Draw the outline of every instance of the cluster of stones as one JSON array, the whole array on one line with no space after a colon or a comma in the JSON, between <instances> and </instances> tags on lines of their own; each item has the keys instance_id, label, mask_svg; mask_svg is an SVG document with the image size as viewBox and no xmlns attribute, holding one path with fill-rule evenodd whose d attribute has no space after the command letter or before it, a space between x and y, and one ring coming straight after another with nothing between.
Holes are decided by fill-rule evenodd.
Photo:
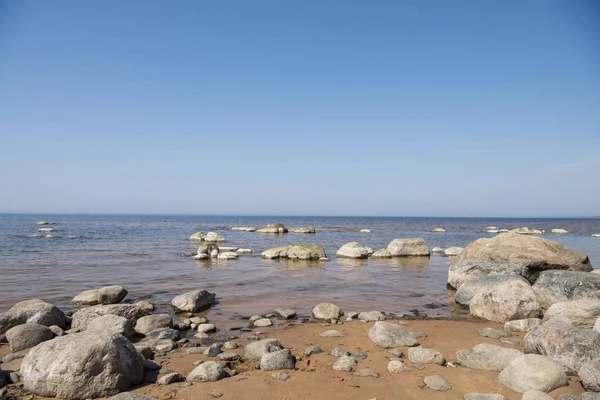
<instances>
[{"instance_id":1,"label":"cluster of stones","mask_svg":"<svg viewBox=\"0 0 600 400\"><path fill-rule=\"evenodd\" d=\"M233 231L256 232L270 234L282 234L290 232L294 233L303 234L312 234L316 233L315 227L292 227L288 228L283 225L284 224L276 223L274 224L268 224L267 226L260 228L249 226L236 226L229 229Z\"/></svg>"},{"instance_id":2,"label":"cluster of stones","mask_svg":"<svg viewBox=\"0 0 600 400\"><path fill-rule=\"evenodd\" d=\"M543 230L533 228L523 227L510 229L500 228L494 226L486 227L486 232L494 234L503 233L508 233L510 232L523 235L541 235L545 234L545 230L541 229ZM569 234L571 231L561 228L551 228L551 233L559 235Z\"/></svg>"},{"instance_id":3,"label":"cluster of stones","mask_svg":"<svg viewBox=\"0 0 600 400\"><path fill-rule=\"evenodd\" d=\"M239 255L248 255L253 253L253 250L249 249L229 246L221 246L218 244L226 241L222 236L214 232L209 232L205 234L202 232L198 232L190 236L189 240L202 242L199 246L196 254L192 258L196 260L209 260L213 259L224 260L233 260L237 259Z\"/></svg>"},{"instance_id":4,"label":"cluster of stones","mask_svg":"<svg viewBox=\"0 0 600 400\"><path fill-rule=\"evenodd\" d=\"M395 239L390 242L386 248L374 252L372 248L364 246L357 242L351 242L344 245L337 251L336 256L340 258L365 259L370 257L375 258L410 257L430 256L430 250L424 239L418 238L406 238L404 239Z\"/></svg>"}]
</instances>

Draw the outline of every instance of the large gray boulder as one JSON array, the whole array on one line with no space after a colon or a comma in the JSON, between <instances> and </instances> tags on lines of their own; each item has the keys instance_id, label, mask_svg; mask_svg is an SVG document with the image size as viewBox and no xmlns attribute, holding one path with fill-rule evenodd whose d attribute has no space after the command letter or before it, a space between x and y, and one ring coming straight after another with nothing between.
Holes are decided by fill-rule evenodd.
<instances>
[{"instance_id":1,"label":"large gray boulder","mask_svg":"<svg viewBox=\"0 0 600 400\"><path fill-rule=\"evenodd\" d=\"M455 293L455 302L464 306L468 306L471 300L477 293L482 292L487 293L492 288L500 284L502 284L508 281L520 281L528 283L526 279L518 275L488 275L465 282Z\"/></svg>"},{"instance_id":2,"label":"large gray boulder","mask_svg":"<svg viewBox=\"0 0 600 400\"><path fill-rule=\"evenodd\" d=\"M264 355L274 352L278 351L283 350L283 346L275 339L264 339L257 341L253 342L246 345L243 351L243 357L249 359L260 361Z\"/></svg>"},{"instance_id":3,"label":"large gray boulder","mask_svg":"<svg viewBox=\"0 0 600 400\"><path fill-rule=\"evenodd\" d=\"M135 326L135 332L141 335L146 335L150 332L160 328L168 328L172 327L172 317L167 314L155 314L142 317L137 320Z\"/></svg>"},{"instance_id":4,"label":"large gray boulder","mask_svg":"<svg viewBox=\"0 0 600 400\"><path fill-rule=\"evenodd\" d=\"M110 314L120 316L129 319L133 324L138 319L150 313L148 310L129 304L113 304L111 305L98 305L81 309L73 314L71 326L73 329L86 330L89 324L93 319Z\"/></svg>"},{"instance_id":5,"label":"large gray boulder","mask_svg":"<svg viewBox=\"0 0 600 400\"><path fill-rule=\"evenodd\" d=\"M499 372L505 368L515 359L524 354L517 350L485 343L483 343L476 346L472 349L464 350L459 350L456 354L456 363L465 367L480 370L496 371Z\"/></svg>"},{"instance_id":6,"label":"large gray boulder","mask_svg":"<svg viewBox=\"0 0 600 400\"><path fill-rule=\"evenodd\" d=\"M15 326L28 323L33 323L46 326L50 326L55 325L65 329L65 316L63 312L59 310L56 306L38 299L34 299L17 303L7 311L0 313L0 335L6 333L7 330Z\"/></svg>"},{"instance_id":7,"label":"large gray boulder","mask_svg":"<svg viewBox=\"0 0 600 400\"><path fill-rule=\"evenodd\" d=\"M189 374L186 379L189 382L214 382L228 376L227 372L225 370L223 365L218 362L212 361L207 361L198 366L193 370Z\"/></svg>"},{"instance_id":8,"label":"large gray boulder","mask_svg":"<svg viewBox=\"0 0 600 400\"><path fill-rule=\"evenodd\" d=\"M406 238L404 239L394 239L388 244L387 249L390 253L392 257L409 256L430 256L430 250L427 244L424 239L420 238Z\"/></svg>"},{"instance_id":9,"label":"large gray boulder","mask_svg":"<svg viewBox=\"0 0 600 400\"><path fill-rule=\"evenodd\" d=\"M98 293L99 289L92 289L81 292L72 299L71 303L79 305L98 305Z\"/></svg>"},{"instance_id":10,"label":"large gray boulder","mask_svg":"<svg viewBox=\"0 0 600 400\"><path fill-rule=\"evenodd\" d=\"M587 390L596 392L600 392L600 357L595 359L584 363L578 371L578 375L580 379L582 386Z\"/></svg>"},{"instance_id":11,"label":"large gray boulder","mask_svg":"<svg viewBox=\"0 0 600 400\"><path fill-rule=\"evenodd\" d=\"M362 245L358 242L351 242L343 245L336 253L336 257L340 258L361 259L365 259L369 257L370 252L368 247Z\"/></svg>"},{"instance_id":12,"label":"large gray boulder","mask_svg":"<svg viewBox=\"0 0 600 400\"><path fill-rule=\"evenodd\" d=\"M115 285L111 286L103 287L98 290L98 302L101 304L115 304L121 302L125 298L128 293L128 291L121 286Z\"/></svg>"},{"instance_id":13,"label":"large gray boulder","mask_svg":"<svg viewBox=\"0 0 600 400\"><path fill-rule=\"evenodd\" d=\"M20 369L22 381L25 389L39 396L56 397L67 399L83 399L110 396L116 394L142 382L144 374L143 359L132 344L122 335L98 331L90 331L58 337L35 346L24 359Z\"/></svg>"},{"instance_id":14,"label":"large gray boulder","mask_svg":"<svg viewBox=\"0 0 600 400\"><path fill-rule=\"evenodd\" d=\"M556 270L552 271L545 271L541 273L533 286L535 292L542 307L546 309L555 303L573 300L590 299L600 300L600 275L587 272L569 271Z\"/></svg>"},{"instance_id":15,"label":"large gray boulder","mask_svg":"<svg viewBox=\"0 0 600 400\"><path fill-rule=\"evenodd\" d=\"M560 364L568 371L575 372L579 370L583 364L596 358L600 357L600 333L592 330L582 329L575 329L571 321L566 317L558 317L544 323L528 332L523 339L524 343L525 353L540 354L546 356Z\"/></svg>"},{"instance_id":16,"label":"large gray boulder","mask_svg":"<svg viewBox=\"0 0 600 400\"><path fill-rule=\"evenodd\" d=\"M317 260L326 257L324 247L310 244L295 244L297 245L282 246L266 250L261 254L262 258L269 259L280 259L303 260Z\"/></svg>"},{"instance_id":17,"label":"large gray boulder","mask_svg":"<svg viewBox=\"0 0 600 400\"><path fill-rule=\"evenodd\" d=\"M543 320L546 321L558 316L567 316L576 328L593 329L595 322L600 316L600 299L585 299L583 300L575 300L555 303L545 312Z\"/></svg>"},{"instance_id":18,"label":"large gray boulder","mask_svg":"<svg viewBox=\"0 0 600 400\"><path fill-rule=\"evenodd\" d=\"M414 335L404 330L400 325L388 322L378 321L369 329L368 336L378 347L387 348L391 348L409 346L415 346L419 344Z\"/></svg>"},{"instance_id":19,"label":"large gray boulder","mask_svg":"<svg viewBox=\"0 0 600 400\"><path fill-rule=\"evenodd\" d=\"M529 390L538 390L546 393L561 387L568 385L568 378L561 366L548 358L540 355L532 354L525 354L513 360L498 376L498 380L507 387L512 390L519 393L523 393Z\"/></svg>"},{"instance_id":20,"label":"large gray boulder","mask_svg":"<svg viewBox=\"0 0 600 400\"><path fill-rule=\"evenodd\" d=\"M134 333L134 323L129 319L117 315L108 314L92 319L85 329L90 330L103 331L122 335L129 339L133 337Z\"/></svg>"},{"instance_id":21,"label":"large gray boulder","mask_svg":"<svg viewBox=\"0 0 600 400\"><path fill-rule=\"evenodd\" d=\"M286 369L295 369L295 357L291 353L290 349L284 349L265 354L261 357L260 364L260 369L266 371Z\"/></svg>"},{"instance_id":22,"label":"large gray boulder","mask_svg":"<svg viewBox=\"0 0 600 400\"><path fill-rule=\"evenodd\" d=\"M18 325L10 329L6 333L6 337L9 343L11 351L15 352L32 347L40 343L54 338L54 334L48 327L37 324L25 324L21 325Z\"/></svg>"},{"instance_id":23,"label":"large gray boulder","mask_svg":"<svg viewBox=\"0 0 600 400\"><path fill-rule=\"evenodd\" d=\"M214 302L215 294L202 289L199 289L182 294L177 296L171 300L171 305L176 309L180 311L197 312L210 308Z\"/></svg>"},{"instance_id":24,"label":"large gray boulder","mask_svg":"<svg viewBox=\"0 0 600 400\"><path fill-rule=\"evenodd\" d=\"M334 304L330 303L321 303L316 306L312 309L312 313L315 318L325 320L336 320L340 318L344 314L342 310Z\"/></svg>"},{"instance_id":25,"label":"large gray boulder","mask_svg":"<svg viewBox=\"0 0 600 400\"><path fill-rule=\"evenodd\" d=\"M497 284L480 291L470 300L469 309L471 314L488 320L500 323L504 323L511 320L537 317L541 314L541 309L540 305L537 301L536 296L528 282L517 280L508 280Z\"/></svg>"},{"instance_id":26,"label":"large gray boulder","mask_svg":"<svg viewBox=\"0 0 600 400\"><path fill-rule=\"evenodd\" d=\"M482 238L471 243L455 258L450 267L448 281L449 287L458 288L467 281L487 275L520 275L526 278L531 283L535 282L542 271L549 270L591 271L593 268L587 256L549 240L531 236L525 236L512 233L504 233L492 238Z\"/></svg>"}]
</instances>

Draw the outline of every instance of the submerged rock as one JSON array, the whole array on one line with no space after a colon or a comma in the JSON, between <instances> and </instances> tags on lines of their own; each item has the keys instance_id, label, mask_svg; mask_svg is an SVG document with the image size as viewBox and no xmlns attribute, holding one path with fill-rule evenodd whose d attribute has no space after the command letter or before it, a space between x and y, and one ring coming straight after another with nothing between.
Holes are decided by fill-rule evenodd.
<instances>
[{"instance_id":1,"label":"submerged rock","mask_svg":"<svg viewBox=\"0 0 600 400\"><path fill-rule=\"evenodd\" d=\"M262 258L269 259L280 259L303 260L318 260L326 257L324 247L310 244L299 244L295 245L282 246L266 250L261 255Z\"/></svg>"},{"instance_id":2,"label":"submerged rock","mask_svg":"<svg viewBox=\"0 0 600 400\"><path fill-rule=\"evenodd\" d=\"M313 227L302 227L300 228L295 228L291 229L291 232L301 234L315 234L316 232L315 228Z\"/></svg>"},{"instance_id":3,"label":"submerged rock","mask_svg":"<svg viewBox=\"0 0 600 400\"><path fill-rule=\"evenodd\" d=\"M517 234L524 235L541 235L544 233L543 232L537 229L533 229L526 227L523 227L519 228L515 228L510 230L510 232Z\"/></svg>"},{"instance_id":4,"label":"submerged rock","mask_svg":"<svg viewBox=\"0 0 600 400\"><path fill-rule=\"evenodd\" d=\"M231 231L240 231L249 232L253 232L257 231L257 229L256 227L246 226L238 226L230 228Z\"/></svg>"},{"instance_id":5,"label":"submerged rock","mask_svg":"<svg viewBox=\"0 0 600 400\"><path fill-rule=\"evenodd\" d=\"M71 334L41 343L32 349L24 359L21 365L21 376L25 389L39 396L54 397L69 399L83 399L109 396L128 389L132 386L141 383L144 375L143 359L130 342L121 335L97 331Z\"/></svg>"},{"instance_id":6,"label":"submerged rock","mask_svg":"<svg viewBox=\"0 0 600 400\"><path fill-rule=\"evenodd\" d=\"M392 256L390 252L386 249L381 249L374 252L374 253L369 256L372 258L391 258Z\"/></svg>"},{"instance_id":7,"label":"submerged rock","mask_svg":"<svg viewBox=\"0 0 600 400\"><path fill-rule=\"evenodd\" d=\"M424 239L420 238L407 238L405 239L395 239L390 242L387 247L387 250L391 253L392 257L413 256L430 256L430 251L428 246Z\"/></svg>"},{"instance_id":8,"label":"submerged rock","mask_svg":"<svg viewBox=\"0 0 600 400\"><path fill-rule=\"evenodd\" d=\"M449 257L454 257L459 255L463 250L463 248L461 247L451 247L444 250L444 256Z\"/></svg>"},{"instance_id":9,"label":"submerged rock","mask_svg":"<svg viewBox=\"0 0 600 400\"><path fill-rule=\"evenodd\" d=\"M195 233L189 237L189 240L194 241L204 241L204 239L206 235L202 232L197 232Z\"/></svg>"},{"instance_id":10,"label":"submerged rock","mask_svg":"<svg viewBox=\"0 0 600 400\"><path fill-rule=\"evenodd\" d=\"M470 244L455 258L450 267L448 281L450 287L459 288L467 281L487 275L521 275L531 283L535 282L542 271L551 270L591 271L592 267L588 257L584 254L572 250L552 241L536 237L507 233L491 238L478 239Z\"/></svg>"}]
</instances>

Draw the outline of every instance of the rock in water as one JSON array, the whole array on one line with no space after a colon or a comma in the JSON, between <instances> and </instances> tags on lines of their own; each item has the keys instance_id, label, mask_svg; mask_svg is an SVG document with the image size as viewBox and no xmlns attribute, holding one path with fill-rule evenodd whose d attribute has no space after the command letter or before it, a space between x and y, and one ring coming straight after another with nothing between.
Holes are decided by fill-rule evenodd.
<instances>
[{"instance_id":1,"label":"rock in water","mask_svg":"<svg viewBox=\"0 0 600 400\"><path fill-rule=\"evenodd\" d=\"M222 236L214 232L209 232L205 235L204 240L204 241L212 243L217 242L222 242L226 241Z\"/></svg>"},{"instance_id":2,"label":"rock in water","mask_svg":"<svg viewBox=\"0 0 600 400\"><path fill-rule=\"evenodd\" d=\"M456 290L455 298L455 302L462 305L467 306L469 305L472 298L478 293L488 293L491 289L508 281L520 281L528 283L526 279L519 275L487 275L467 281Z\"/></svg>"},{"instance_id":3,"label":"rock in water","mask_svg":"<svg viewBox=\"0 0 600 400\"><path fill-rule=\"evenodd\" d=\"M430 256L430 251L428 246L424 239L420 238L409 238L407 239L394 239L388 244L387 249L390 253L392 257L407 256Z\"/></svg>"},{"instance_id":4,"label":"rock in water","mask_svg":"<svg viewBox=\"0 0 600 400\"><path fill-rule=\"evenodd\" d=\"M364 246L357 242L351 242L343 245L336 253L336 257L343 258L360 259L364 259L368 258L370 252L368 248Z\"/></svg>"},{"instance_id":5,"label":"rock in water","mask_svg":"<svg viewBox=\"0 0 600 400\"><path fill-rule=\"evenodd\" d=\"M276 351L268 353L262 356L260 363L260 369L265 371L269 371L285 369L295 369L295 359L292 355L289 349L284 349L282 350Z\"/></svg>"},{"instance_id":6,"label":"rock in water","mask_svg":"<svg viewBox=\"0 0 600 400\"><path fill-rule=\"evenodd\" d=\"M116 315L111 314L107 314L102 316L95 318L91 320L87 327L87 330L94 330L120 334L128 338L132 338L135 332L134 329L133 322L127 318Z\"/></svg>"},{"instance_id":7,"label":"rock in water","mask_svg":"<svg viewBox=\"0 0 600 400\"><path fill-rule=\"evenodd\" d=\"M65 314L55 306L51 304L38 299L34 299L17 303L7 311L0 313L0 335L5 333L9 329L15 326L28 323L33 323L46 326L56 325L65 329Z\"/></svg>"},{"instance_id":8,"label":"rock in water","mask_svg":"<svg viewBox=\"0 0 600 400\"><path fill-rule=\"evenodd\" d=\"M213 361L207 361L198 366L187 376L186 380L189 382L213 382L219 380L228 376L228 374L226 373L223 365L217 362Z\"/></svg>"},{"instance_id":9,"label":"rock in water","mask_svg":"<svg viewBox=\"0 0 600 400\"><path fill-rule=\"evenodd\" d=\"M178 310L183 311L196 312L204 310L210 308L214 302L215 294L209 292L205 290L200 289L198 290L192 291L179 295L172 299L171 305Z\"/></svg>"},{"instance_id":10,"label":"rock in water","mask_svg":"<svg viewBox=\"0 0 600 400\"><path fill-rule=\"evenodd\" d=\"M98 290L98 302L101 304L115 304L121 302L125 298L128 293L126 289L121 286L114 285L116 286L111 286L103 287Z\"/></svg>"},{"instance_id":11,"label":"rock in water","mask_svg":"<svg viewBox=\"0 0 600 400\"><path fill-rule=\"evenodd\" d=\"M414 346L418 345L418 341L410 333L405 331L401 326L389 322L377 321L370 329L368 334L370 339L379 347L386 348L390 348L408 346Z\"/></svg>"},{"instance_id":12,"label":"rock in water","mask_svg":"<svg viewBox=\"0 0 600 400\"><path fill-rule=\"evenodd\" d=\"M195 233L189 237L189 240L194 241L204 241L204 239L206 235L202 232L197 232Z\"/></svg>"},{"instance_id":13,"label":"rock in water","mask_svg":"<svg viewBox=\"0 0 600 400\"><path fill-rule=\"evenodd\" d=\"M128 389L132 386L141 383L144 375L143 358L126 338L120 335L98 331L90 331L71 334L42 343L33 348L23 360L20 371L25 389L40 396L57 397L68 399L83 399L109 396Z\"/></svg>"},{"instance_id":14,"label":"rock in water","mask_svg":"<svg viewBox=\"0 0 600 400\"><path fill-rule=\"evenodd\" d=\"M381 259L384 258L384 259L391 258L392 256L390 252L386 249L381 249L376 251L369 257L378 259L377 258Z\"/></svg>"},{"instance_id":15,"label":"rock in water","mask_svg":"<svg viewBox=\"0 0 600 400\"><path fill-rule=\"evenodd\" d=\"M531 283L535 282L541 272L547 270L559 270L584 271L588 272L593 269L587 256L552 241L536 237L507 233L491 238L478 239L467 246L453 261L449 270L448 285L454 288L458 288L467 281L487 275L522 275Z\"/></svg>"},{"instance_id":16,"label":"rock in water","mask_svg":"<svg viewBox=\"0 0 600 400\"><path fill-rule=\"evenodd\" d=\"M15 352L32 347L40 343L54 338L54 334L48 327L37 324L24 324L13 327L6 332L6 337L9 343L11 351Z\"/></svg>"},{"instance_id":17,"label":"rock in water","mask_svg":"<svg viewBox=\"0 0 600 400\"><path fill-rule=\"evenodd\" d=\"M547 321L552 318L559 316L563 316L568 317L576 328L592 329L596 321L600 316L600 300L588 299L577 300L555 303L548 309L544 316L544 321Z\"/></svg>"},{"instance_id":18,"label":"rock in water","mask_svg":"<svg viewBox=\"0 0 600 400\"><path fill-rule=\"evenodd\" d=\"M444 256L449 257L453 257L458 256L463 249L462 247L451 247L444 250Z\"/></svg>"},{"instance_id":19,"label":"rock in water","mask_svg":"<svg viewBox=\"0 0 600 400\"><path fill-rule=\"evenodd\" d=\"M465 367L480 370L496 371L500 372L514 360L524 354L517 350L493 345L486 343L482 343L469 350L459 350L456 354L456 363Z\"/></svg>"},{"instance_id":20,"label":"rock in water","mask_svg":"<svg viewBox=\"0 0 600 400\"><path fill-rule=\"evenodd\" d=\"M335 320L339 319L345 313L341 310L335 305L331 303L321 303L313 308L312 313L316 319L330 320L334 319Z\"/></svg>"},{"instance_id":21,"label":"rock in water","mask_svg":"<svg viewBox=\"0 0 600 400\"><path fill-rule=\"evenodd\" d=\"M556 271L543 271L533 286L533 289L537 296L542 308L546 309L555 303L573 300L592 299L600 300L600 275L585 272L554 270Z\"/></svg>"},{"instance_id":22,"label":"rock in water","mask_svg":"<svg viewBox=\"0 0 600 400\"><path fill-rule=\"evenodd\" d=\"M539 390L546 393L561 387L568 385L568 379L562 367L548 358L540 355L532 354L525 354L512 361L500 374L498 378L500 382L510 389L519 393L523 393L529 390Z\"/></svg>"},{"instance_id":23,"label":"rock in water","mask_svg":"<svg viewBox=\"0 0 600 400\"><path fill-rule=\"evenodd\" d=\"M537 317L541 314L541 309L540 305L537 301L535 293L528 282L524 282L516 280L502 282L479 292L470 300L469 307L471 314L485 319L501 323L516 319L533 318Z\"/></svg>"},{"instance_id":24,"label":"rock in water","mask_svg":"<svg viewBox=\"0 0 600 400\"><path fill-rule=\"evenodd\" d=\"M73 329L86 330L89 324L94 319L109 314L120 316L129 319L133 324L139 318L149 314L149 311L130 304L114 304L112 305L99 305L81 309L73 314L71 328Z\"/></svg>"},{"instance_id":25,"label":"rock in water","mask_svg":"<svg viewBox=\"0 0 600 400\"><path fill-rule=\"evenodd\" d=\"M82 292L77 295L72 299L71 303L79 305L98 305L98 289L87 290Z\"/></svg>"},{"instance_id":26,"label":"rock in water","mask_svg":"<svg viewBox=\"0 0 600 400\"><path fill-rule=\"evenodd\" d=\"M286 233L289 231L288 230L284 225L279 223L274 223L276 224L269 224L265 227L259 229L256 231L260 233L277 234L281 234Z\"/></svg>"},{"instance_id":27,"label":"rock in water","mask_svg":"<svg viewBox=\"0 0 600 400\"><path fill-rule=\"evenodd\" d=\"M167 314L154 314L146 316L140 318L136 321L135 328L136 333L141 335L145 335L154 330L161 328L168 328L172 327L172 317Z\"/></svg>"}]
</instances>

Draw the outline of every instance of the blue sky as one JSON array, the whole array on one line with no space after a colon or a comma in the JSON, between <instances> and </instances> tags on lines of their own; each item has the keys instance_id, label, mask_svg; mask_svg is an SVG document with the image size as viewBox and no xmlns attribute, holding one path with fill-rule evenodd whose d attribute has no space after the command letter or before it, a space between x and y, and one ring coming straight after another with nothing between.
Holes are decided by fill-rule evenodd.
<instances>
[{"instance_id":1,"label":"blue sky","mask_svg":"<svg viewBox=\"0 0 600 400\"><path fill-rule=\"evenodd\" d=\"M0 212L342 215L438 216L600 216L600 3L593 1L295 1L58 1L2 0L0 10Z\"/></svg>"}]
</instances>

